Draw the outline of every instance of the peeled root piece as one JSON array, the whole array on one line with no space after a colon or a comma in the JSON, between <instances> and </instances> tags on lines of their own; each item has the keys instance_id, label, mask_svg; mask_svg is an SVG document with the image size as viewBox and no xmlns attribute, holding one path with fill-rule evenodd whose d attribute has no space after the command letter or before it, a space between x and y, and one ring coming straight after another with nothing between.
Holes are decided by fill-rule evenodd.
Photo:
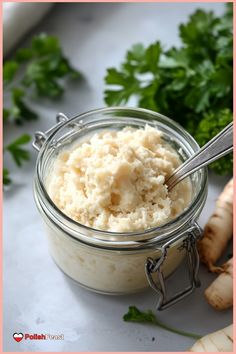
<instances>
[{"instance_id":1,"label":"peeled root piece","mask_svg":"<svg viewBox=\"0 0 236 354\"><path fill-rule=\"evenodd\" d=\"M209 270L213 272L219 273L223 271L221 267L215 266L216 261L220 258L232 236L233 230L233 178L227 184L222 192L219 196L216 202L216 207L214 212L208 221L204 229L203 238L199 241L198 246L199 255L202 262L206 264Z\"/></svg>"},{"instance_id":2,"label":"peeled root piece","mask_svg":"<svg viewBox=\"0 0 236 354\"><path fill-rule=\"evenodd\" d=\"M219 275L205 291L205 296L208 303L213 307L218 310L224 310L232 306L233 304L233 258L232 258L222 266L222 268L223 272Z\"/></svg>"},{"instance_id":3,"label":"peeled root piece","mask_svg":"<svg viewBox=\"0 0 236 354\"><path fill-rule=\"evenodd\" d=\"M233 325L232 325L220 330L207 335L198 340L188 351L193 352L233 352Z\"/></svg>"}]
</instances>

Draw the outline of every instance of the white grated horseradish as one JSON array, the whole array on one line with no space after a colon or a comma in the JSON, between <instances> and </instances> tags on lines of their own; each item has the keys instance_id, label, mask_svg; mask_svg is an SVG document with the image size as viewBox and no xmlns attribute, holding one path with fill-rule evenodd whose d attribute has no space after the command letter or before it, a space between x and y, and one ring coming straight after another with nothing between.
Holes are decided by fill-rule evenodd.
<instances>
[{"instance_id":1,"label":"white grated horseradish","mask_svg":"<svg viewBox=\"0 0 236 354\"><path fill-rule=\"evenodd\" d=\"M47 182L47 190L52 200L61 211L72 219L84 225L97 229L116 232L125 232L140 231L162 225L175 218L188 206L191 200L191 188L188 180L181 182L169 193L165 184L165 180L181 163L178 153L168 143L163 140L161 131L147 125L145 128L136 129L127 127L119 131L106 131L95 134L85 142L75 145L69 150L61 152L56 159Z\"/></svg>"}]
</instances>

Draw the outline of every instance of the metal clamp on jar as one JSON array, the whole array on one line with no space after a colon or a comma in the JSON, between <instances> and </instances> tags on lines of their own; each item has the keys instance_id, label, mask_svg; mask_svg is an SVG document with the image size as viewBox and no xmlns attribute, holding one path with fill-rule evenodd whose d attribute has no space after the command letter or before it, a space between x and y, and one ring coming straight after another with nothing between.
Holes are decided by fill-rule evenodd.
<instances>
[{"instance_id":1,"label":"metal clamp on jar","mask_svg":"<svg viewBox=\"0 0 236 354\"><path fill-rule=\"evenodd\" d=\"M197 151L199 147L195 140L177 123L166 117L157 113L143 109L123 108L114 107L91 111L69 119L61 112L57 117L57 124L44 133L36 131L33 146L39 151L34 180L34 195L36 203L45 223L51 255L59 267L69 276L75 280L83 287L99 293L117 295L137 292L144 290L150 286L158 293L159 298L157 307L160 311L170 306L189 294L200 285L198 278L199 259L195 243L201 234L201 230L196 221L205 203L207 192L207 171L205 167L190 176L192 191L192 200L190 204L179 216L162 226L148 229L144 231L119 233L99 230L88 227L72 220L59 209L51 200L47 191L47 177L52 171L53 163L61 151L68 148L75 142L83 141L96 132L103 130L119 130L129 126L136 128L143 127L147 124L162 131L164 139L176 150L183 161L187 159ZM178 268L185 258L187 259L189 279L189 286L169 297L166 284L166 278Z\"/></svg>"}]
</instances>

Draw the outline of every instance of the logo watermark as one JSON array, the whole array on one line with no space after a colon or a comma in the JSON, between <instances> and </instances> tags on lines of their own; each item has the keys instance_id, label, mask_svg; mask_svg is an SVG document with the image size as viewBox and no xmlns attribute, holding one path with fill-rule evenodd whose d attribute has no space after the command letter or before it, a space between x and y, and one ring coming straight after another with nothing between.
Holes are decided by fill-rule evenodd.
<instances>
[{"instance_id":1,"label":"logo watermark","mask_svg":"<svg viewBox=\"0 0 236 354\"><path fill-rule=\"evenodd\" d=\"M17 342L21 342L23 340L64 340L64 334L48 334L50 333L44 334L38 334L36 333L32 334L28 333L24 333L24 334L20 332L19 333L15 332L13 335L13 339Z\"/></svg>"}]
</instances>

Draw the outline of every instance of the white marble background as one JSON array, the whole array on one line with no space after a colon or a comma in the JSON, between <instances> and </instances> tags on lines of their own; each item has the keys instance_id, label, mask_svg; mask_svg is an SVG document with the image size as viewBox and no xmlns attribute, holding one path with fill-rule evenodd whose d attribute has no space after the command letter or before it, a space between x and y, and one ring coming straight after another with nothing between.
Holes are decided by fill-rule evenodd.
<instances>
[{"instance_id":1,"label":"white marble background","mask_svg":"<svg viewBox=\"0 0 236 354\"><path fill-rule=\"evenodd\" d=\"M14 184L4 195L4 351L22 352L27 351L78 351L184 351L191 346L193 340L163 330L159 328L136 324L124 323L122 317L127 311L129 305L135 305L143 309L155 309L156 297L152 290L132 296L110 297L91 293L79 287L59 271L49 256L46 239L39 214L34 203L32 193L32 179L37 152L32 152L32 159L24 168L18 169L12 164ZM23 128L11 129L5 135L6 142L21 131L32 133L40 129L44 130L54 124L56 112L62 111L70 116L87 110L104 106L103 97L105 68L112 66L117 66L122 60L127 49L133 44L139 42L147 44L159 39L167 46L179 44L177 25L182 21L186 21L188 15L198 7L212 9L218 14L222 13L224 4L208 3L200 3L112 4L79 4L65 3L56 5L39 26L30 33L20 45L24 45L29 42L32 35L43 31L58 36L65 52L75 67L82 71L86 79L83 83L70 85L61 101L52 103L46 100L39 102L30 102L41 114L41 120L30 124ZM170 325L201 334L205 334L227 325L232 321L232 310L221 313L215 311L207 305L203 297L203 289L215 278L201 267L200 274L202 281L202 287L184 301L165 311L157 314L159 318ZM200 219L201 226L205 223L211 212L216 198L227 179L211 175L207 204ZM23 341L17 344L12 337L13 332L64 334L65 341ZM181 280L177 280L172 283L181 285Z\"/></svg>"}]
</instances>

